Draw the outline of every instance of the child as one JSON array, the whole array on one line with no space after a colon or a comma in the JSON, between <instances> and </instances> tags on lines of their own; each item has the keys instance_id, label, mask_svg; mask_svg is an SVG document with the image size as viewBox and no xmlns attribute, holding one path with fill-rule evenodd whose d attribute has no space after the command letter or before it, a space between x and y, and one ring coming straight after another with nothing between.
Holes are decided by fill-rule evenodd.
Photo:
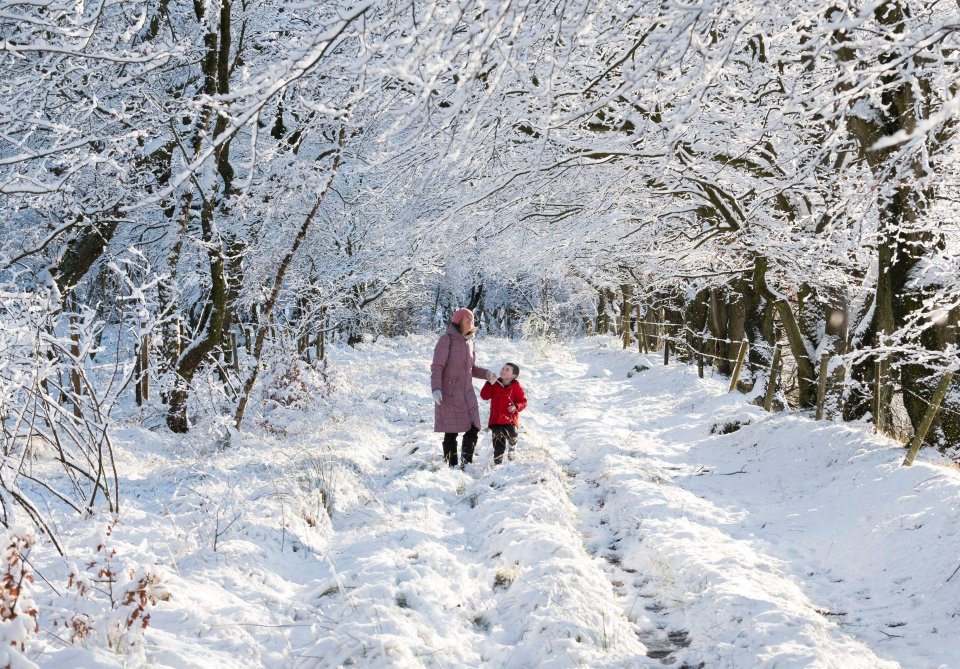
<instances>
[{"instance_id":1,"label":"child","mask_svg":"<svg viewBox=\"0 0 960 669\"><path fill-rule=\"evenodd\" d=\"M508 362L501 368L500 376L495 383L486 382L479 393L483 400L491 400L489 424L493 436L494 464L502 464L503 455L509 443L508 459L513 459L513 449L517 440L517 427L519 423L519 413L526 407L527 402L523 389L516 380L520 371L518 365Z\"/></svg>"}]
</instances>

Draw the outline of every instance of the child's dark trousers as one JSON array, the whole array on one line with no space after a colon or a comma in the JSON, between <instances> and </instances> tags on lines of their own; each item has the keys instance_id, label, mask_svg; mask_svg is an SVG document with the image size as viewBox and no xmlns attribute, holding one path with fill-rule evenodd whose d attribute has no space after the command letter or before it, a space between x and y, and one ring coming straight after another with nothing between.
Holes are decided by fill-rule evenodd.
<instances>
[{"instance_id":1,"label":"child's dark trousers","mask_svg":"<svg viewBox=\"0 0 960 669\"><path fill-rule=\"evenodd\" d=\"M494 457L494 463L498 465L503 463L503 455L506 453L509 460L513 460L513 451L516 444L518 435L516 426L511 424L499 424L490 426L492 434Z\"/></svg>"}]
</instances>

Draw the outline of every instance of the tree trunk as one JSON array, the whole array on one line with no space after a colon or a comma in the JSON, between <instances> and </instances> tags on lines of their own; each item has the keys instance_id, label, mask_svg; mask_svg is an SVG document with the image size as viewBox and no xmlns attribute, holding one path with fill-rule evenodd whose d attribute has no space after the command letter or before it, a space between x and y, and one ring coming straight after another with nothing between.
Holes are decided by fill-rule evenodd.
<instances>
[{"instance_id":1,"label":"tree trunk","mask_svg":"<svg viewBox=\"0 0 960 669\"><path fill-rule=\"evenodd\" d=\"M731 340L730 353L737 356L741 350L741 342L745 339L746 331L747 301L745 296L741 293L735 290L729 292L727 314L728 312L727 337ZM736 359L734 359L734 369L736 369Z\"/></svg>"},{"instance_id":2,"label":"tree trunk","mask_svg":"<svg viewBox=\"0 0 960 669\"><path fill-rule=\"evenodd\" d=\"M214 236L214 203L206 199L201 211L201 228L208 255L211 283L209 315L202 338L189 344L179 360L176 369L176 379L174 389L171 393L167 416L167 425L174 432L182 433L188 430L187 404L192 379L206 357L223 339L223 325L227 308L227 290L225 272L225 262L221 241Z\"/></svg>"},{"instance_id":3,"label":"tree trunk","mask_svg":"<svg viewBox=\"0 0 960 669\"><path fill-rule=\"evenodd\" d=\"M782 323L798 373L799 396L798 400L800 408L814 408L816 401L817 386L815 382L816 376L807 346L799 326L788 301L784 297L774 294L766 284L767 259L759 255L755 260L753 282L757 292L774 305Z\"/></svg>"},{"instance_id":4,"label":"tree trunk","mask_svg":"<svg viewBox=\"0 0 960 669\"><path fill-rule=\"evenodd\" d=\"M478 317L477 311L482 308L483 295L484 287L482 282L471 287L471 293L469 302L467 308L474 312L475 320L478 320L477 315Z\"/></svg>"},{"instance_id":5,"label":"tree trunk","mask_svg":"<svg viewBox=\"0 0 960 669\"><path fill-rule=\"evenodd\" d=\"M730 337L732 341L746 339L752 343L748 350L748 357L744 364L746 369L742 372L738 388L744 393L752 390L757 381L756 370L764 370L759 376L766 377L765 370L771 362L773 341L765 338L763 330L763 306L764 302L753 286L752 282L744 279L737 279L732 283L738 297L738 306L735 313L732 309L731 319L739 317L742 310L743 325L735 327L731 322ZM740 336L736 336L738 329L743 331Z\"/></svg>"},{"instance_id":6,"label":"tree trunk","mask_svg":"<svg viewBox=\"0 0 960 669\"><path fill-rule=\"evenodd\" d=\"M603 289L598 289L598 302L596 324L596 330L598 334L609 334L609 323L606 311L607 307L606 302L606 291Z\"/></svg>"},{"instance_id":7,"label":"tree trunk","mask_svg":"<svg viewBox=\"0 0 960 669\"><path fill-rule=\"evenodd\" d=\"M631 303L633 295L633 287L629 284L622 284L621 288L623 299L621 311L622 323L622 340L624 349L631 348L632 340L631 315L634 311Z\"/></svg>"},{"instance_id":8,"label":"tree trunk","mask_svg":"<svg viewBox=\"0 0 960 669\"><path fill-rule=\"evenodd\" d=\"M863 105L861 111L844 115L848 130L858 145L860 158L868 165L877 181L879 225L878 256L879 273L877 278L873 329L883 346L900 342L888 342L889 337L910 322L923 303L922 289L908 287L909 277L928 250L943 243L942 233L924 220L934 192L917 187L930 176L927 170L938 147L933 135L923 147L915 149L909 161L904 160L899 145L881 149L874 148L879 140L900 134L913 136L919 119L930 117L929 82L915 79L914 67L921 54L904 59L901 48L909 12L904 3L893 0L875 6L874 15L880 29L877 36L890 43L890 49L878 59L880 65L898 64L880 73L879 80L883 87L879 99L851 97L849 105ZM895 351L890 356L889 372L894 384L899 380L906 409L915 430L926 411L926 402L921 398L930 392L929 373L925 366L902 358L902 353ZM847 66L857 63L858 55L844 30L838 29L834 36L834 52L840 62ZM891 429L893 413L888 405L879 412L888 418L880 429ZM846 82L838 88L841 94L854 90L855 82ZM892 398L891 392L880 398L887 405Z\"/></svg>"},{"instance_id":9,"label":"tree trunk","mask_svg":"<svg viewBox=\"0 0 960 669\"><path fill-rule=\"evenodd\" d=\"M937 435L928 439L931 443L937 442L941 448L960 446L960 375L955 374L942 403L943 410L937 413L931 425L932 434ZM948 346L960 344L960 307L951 310L942 321L929 330L930 337L929 344L930 350L944 351ZM924 397L928 402L937 385L935 378L926 380L930 390Z\"/></svg>"},{"instance_id":10,"label":"tree trunk","mask_svg":"<svg viewBox=\"0 0 960 669\"><path fill-rule=\"evenodd\" d=\"M266 316L260 324L254 341L253 352L253 366L243 386L235 415L235 425L238 429L242 422L248 401L260 369L260 360L269 323L268 316L272 313L281 290L285 274L305 237L328 191L332 185L342 158L346 135L346 125L341 125L338 136L338 143L330 174L323 190L319 195L316 202L302 224L290 249L282 260L274 278L272 289L262 307ZM320 356L324 355L321 347Z\"/></svg>"},{"instance_id":11,"label":"tree trunk","mask_svg":"<svg viewBox=\"0 0 960 669\"><path fill-rule=\"evenodd\" d=\"M181 212L178 233L167 257L168 278L158 284L158 299L161 313L166 314L167 318L163 325L163 343L161 359L165 360L170 369L174 369L182 352L181 347L182 318L177 302L178 292L176 288L176 282L183 243L186 236L189 224L193 197L192 191L187 191L181 201Z\"/></svg>"},{"instance_id":12,"label":"tree trunk","mask_svg":"<svg viewBox=\"0 0 960 669\"><path fill-rule=\"evenodd\" d=\"M717 372L727 375L732 373L733 363L730 359L730 345L726 342L728 338L727 327L728 323L727 302L722 290L718 288L710 288L710 302L708 326L711 336L709 349L713 358L714 367Z\"/></svg>"},{"instance_id":13,"label":"tree trunk","mask_svg":"<svg viewBox=\"0 0 960 669\"><path fill-rule=\"evenodd\" d=\"M683 320L686 325L686 332L684 333L687 343L696 353L699 363L706 351L702 334L706 326L709 308L708 301L710 296L708 289L701 289L685 307Z\"/></svg>"},{"instance_id":14,"label":"tree trunk","mask_svg":"<svg viewBox=\"0 0 960 669\"><path fill-rule=\"evenodd\" d=\"M209 353L222 342L224 320L226 316L228 292L225 273L225 257L222 241L215 232L216 201L214 193L205 194L200 190L201 201L200 226L210 270L210 291L206 305L207 315L202 331L201 338L188 344L177 361L174 388L170 396L166 422L171 431L182 433L188 431L187 405L192 379ZM211 98L217 93L218 81L218 38L215 25L209 25L204 37L205 51L201 64L203 76L203 93ZM199 155L212 114L210 105L204 105L192 141L193 155ZM196 4L198 19L203 23L203 5ZM219 155L215 152L215 159L219 162Z\"/></svg>"},{"instance_id":15,"label":"tree trunk","mask_svg":"<svg viewBox=\"0 0 960 669\"><path fill-rule=\"evenodd\" d=\"M115 234L119 221L119 216L113 216L111 220L87 223L67 244L66 248L55 267L51 268L51 274L61 294L61 299L66 298L83 278L92 266L103 254L107 245Z\"/></svg>"}]
</instances>

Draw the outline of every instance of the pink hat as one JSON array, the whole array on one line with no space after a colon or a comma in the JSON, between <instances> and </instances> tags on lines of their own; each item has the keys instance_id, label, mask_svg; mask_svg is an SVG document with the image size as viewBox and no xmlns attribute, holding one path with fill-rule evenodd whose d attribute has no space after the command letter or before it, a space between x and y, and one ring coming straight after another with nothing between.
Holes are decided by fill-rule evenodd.
<instances>
[{"instance_id":1,"label":"pink hat","mask_svg":"<svg viewBox=\"0 0 960 669\"><path fill-rule=\"evenodd\" d=\"M466 308L459 308L453 315L451 321L455 324L459 324L468 314L471 318L473 315L472 311Z\"/></svg>"}]
</instances>

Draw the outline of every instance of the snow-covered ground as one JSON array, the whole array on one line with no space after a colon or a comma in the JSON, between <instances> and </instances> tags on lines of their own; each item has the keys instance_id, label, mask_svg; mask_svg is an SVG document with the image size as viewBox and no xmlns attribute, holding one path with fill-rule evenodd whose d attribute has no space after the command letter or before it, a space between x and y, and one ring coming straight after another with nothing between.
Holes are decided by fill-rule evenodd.
<instances>
[{"instance_id":1,"label":"snow-covered ground","mask_svg":"<svg viewBox=\"0 0 960 669\"><path fill-rule=\"evenodd\" d=\"M123 509L119 522L108 530L103 519L62 519L61 531L82 576L96 586L79 595L59 561L37 558L35 595L41 628L27 655L43 667L606 667L960 667L960 536L960 472L926 451L910 469L900 468L903 449L861 427L764 412L726 390L726 379L698 379L694 368L648 362L650 370L630 374L643 359L611 339L589 339L566 344L479 339L479 362L496 370L507 360L518 363L528 398L516 461L494 468L489 433L482 433L477 464L463 472L443 466L428 385L433 337L414 337L331 351L333 393L305 413L252 419L227 447L213 428L199 428L185 438L129 424L117 431ZM155 576L149 626L141 633L125 624L131 608L94 577L104 562ZM88 611L86 638L68 645L77 611ZM100 650L112 620L116 651Z\"/></svg>"}]
</instances>

